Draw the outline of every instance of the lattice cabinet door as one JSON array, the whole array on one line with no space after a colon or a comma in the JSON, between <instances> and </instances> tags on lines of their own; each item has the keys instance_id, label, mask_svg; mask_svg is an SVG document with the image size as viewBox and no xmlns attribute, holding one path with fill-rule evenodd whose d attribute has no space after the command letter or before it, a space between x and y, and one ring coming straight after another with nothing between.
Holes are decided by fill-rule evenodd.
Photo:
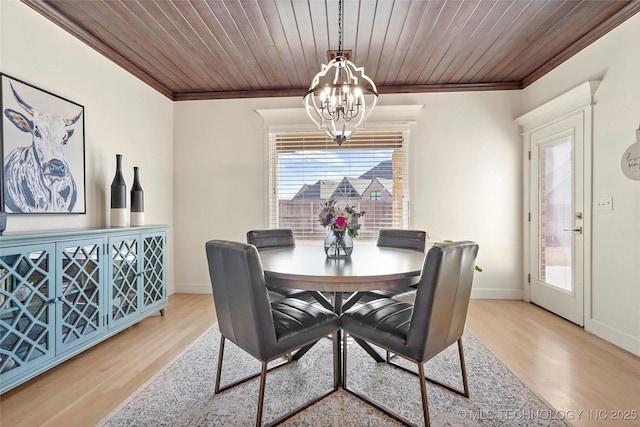
<instances>
[{"instance_id":1,"label":"lattice cabinet door","mask_svg":"<svg viewBox=\"0 0 640 427\"><path fill-rule=\"evenodd\" d=\"M54 326L54 305L55 281L53 260L55 245L43 245L0 248L0 376L3 383L9 383L14 379L41 365L45 364L55 356Z\"/></svg>"},{"instance_id":2,"label":"lattice cabinet door","mask_svg":"<svg viewBox=\"0 0 640 427\"><path fill-rule=\"evenodd\" d=\"M99 336L106 327L106 319L104 315L105 305L103 270L103 252L104 238L99 238L70 242L61 242L57 244L57 256L56 283L57 287L56 298L56 346L58 354L82 344L87 341Z\"/></svg>"},{"instance_id":3,"label":"lattice cabinet door","mask_svg":"<svg viewBox=\"0 0 640 427\"><path fill-rule=\"evenodd\" d=\"M130 235L109 238L109 273L111 277L111 290L108 328L112 329L125 323L129 323L136 320L141 312L142 293L140 291L141 260L140 235Z\"/></svg>"},{"instance_id":4,"label":"lattice cabinet door","mask_svg":"<svg viewBox=\"0 0 640 427\"><path fill-rule=\"evenodd\" d=\"M142 263L143 267L142 304L142 311L148 311L160 308L162 313L167 300L166 289L166 232L151 234L142 234L143 256Z\"/></svg>"}]
</instances>

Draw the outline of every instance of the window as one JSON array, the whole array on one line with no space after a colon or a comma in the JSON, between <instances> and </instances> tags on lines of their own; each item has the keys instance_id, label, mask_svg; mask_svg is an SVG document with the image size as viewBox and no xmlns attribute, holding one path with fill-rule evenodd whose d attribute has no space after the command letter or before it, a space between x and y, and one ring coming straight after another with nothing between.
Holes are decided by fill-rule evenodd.
<instances>
[{"instance_id":1,"label":"window","mask_svg":"<svg viewBox=\"0 0 640 427\"><path fill-rule=\"evenodd\" d=\"M292 228L297 239L320 239L325 237L327 232L318 221L317 217L323 203L330 199L336 199L341 206L346 203L366 212L360 222L362 226L359 239L376 238L380 228L408 228L408 192L407 153L408 130L391 130L387 131L360 131L340 147L322 132L296 132L270 133L270 225L274 228Z\"/></svg>"}]
</instances>

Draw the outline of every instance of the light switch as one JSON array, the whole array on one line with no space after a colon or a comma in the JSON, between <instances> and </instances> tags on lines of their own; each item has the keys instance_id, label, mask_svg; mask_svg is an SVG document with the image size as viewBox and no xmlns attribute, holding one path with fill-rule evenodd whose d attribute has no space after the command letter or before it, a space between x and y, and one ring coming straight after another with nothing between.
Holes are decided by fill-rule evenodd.
<instances>
[{"instance_id":1,"label":"light switch","mask_svg":"<svg viewBox=\"0 0 640 427\"><path fill-rule=\"evenodd\" d=\"M612 197L602 197L598 198L595 198L595 210L613 210L613 202Z\"/></svg>"}]
</instances>

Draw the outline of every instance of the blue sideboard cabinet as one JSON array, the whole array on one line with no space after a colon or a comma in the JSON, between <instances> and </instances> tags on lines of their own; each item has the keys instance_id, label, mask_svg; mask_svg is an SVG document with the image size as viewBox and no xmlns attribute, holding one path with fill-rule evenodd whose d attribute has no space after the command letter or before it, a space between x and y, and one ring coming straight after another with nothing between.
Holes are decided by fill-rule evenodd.
<instances>
[{"instance_id":1,"label":"blue sideboard cabinet","mask_svg":"<svg viewBox=\"0 0 640 427\"><path fill-rule=\"evenodd\" d=\"M167 226L143 226L127 228L118 227L0 235L0 393L5 392L158 311L162 314L167 304Z\"/></svg>"}]
</instances>

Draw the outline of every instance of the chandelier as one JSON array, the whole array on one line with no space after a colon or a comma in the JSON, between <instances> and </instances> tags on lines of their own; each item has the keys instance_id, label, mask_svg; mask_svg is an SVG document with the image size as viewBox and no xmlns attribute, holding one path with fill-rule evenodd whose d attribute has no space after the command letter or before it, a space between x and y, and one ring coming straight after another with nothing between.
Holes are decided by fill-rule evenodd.
<instances>
[{"instance_id":1,"label":"chandelier","mask_svg":"<svg viewBox=\"0 0 640 427\"><path fill-rule=\"evenodd\" d=\"M326 65L322 64L321 70L314 78L309 89L303 98L306 112L314 123L339 145L349 139L358 128L362 127L366 118L373 110L377 102L378 95L376 86L372 80L364 74L364 67L358 67L343 55L342 46L342 0L339 0L338 31L338 37L339 41L337 55Z\"/></svg>"}]
</instances>

